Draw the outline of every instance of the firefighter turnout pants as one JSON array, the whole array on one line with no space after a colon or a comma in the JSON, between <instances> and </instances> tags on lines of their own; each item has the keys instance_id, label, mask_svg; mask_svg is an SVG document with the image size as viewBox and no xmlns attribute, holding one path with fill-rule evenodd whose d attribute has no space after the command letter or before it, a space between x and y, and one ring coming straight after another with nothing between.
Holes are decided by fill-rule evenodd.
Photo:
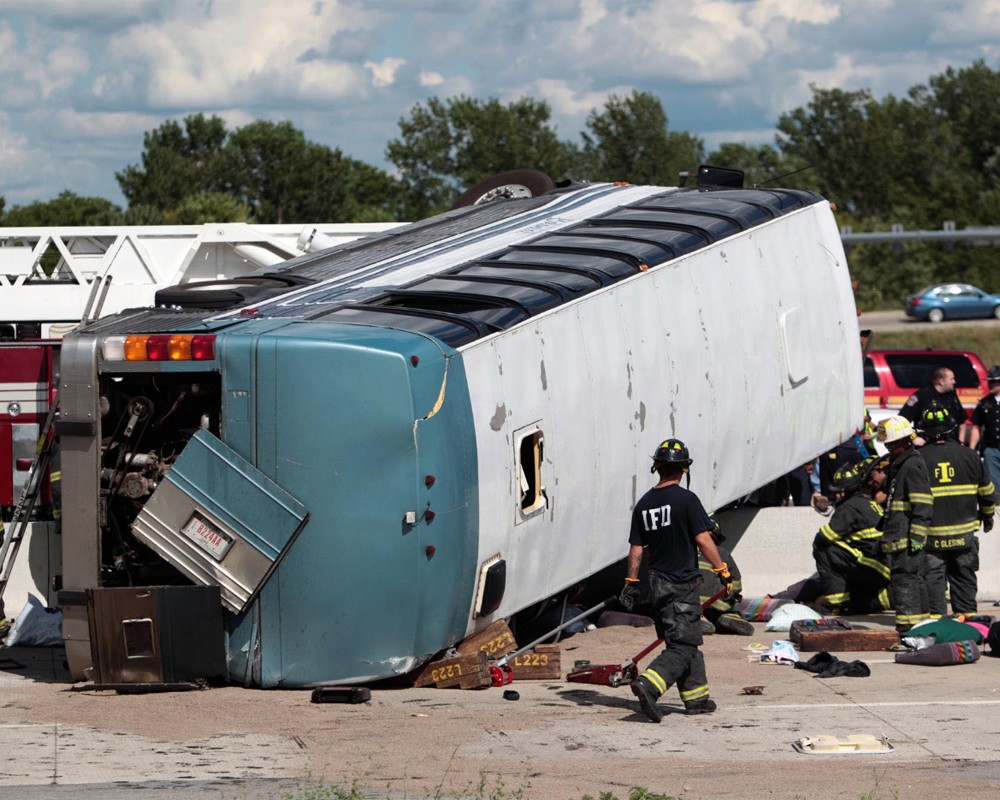
<instances>
[{"instance_id":1,"label":"firefighter turnout pants","mask_svg":"<svg viewBox=\"0 0 1000 800\"><path fill-rule=\"evenodd\" d=\"M950 589L951 608L954 614L974 614L978 611L976 597L978 588L977 573L979 566L979 543L977 537L972 537L971 546L959 549L928 549L925 555L924 572L928 595L928 607L931 617L935 618L947 615L946 590Z\"/></svg>"},{"instance_id":2,"label":"firefighter turnout pants","mask_svg":"<svg viewBox=\"0 0 1000 800\"><path fill-rule=\"evenodd\" d=\"M817 570L823 585L822 601L833 611L844 611L861 614L885 610L889 605L887 589L890 571L880 560L873 556L867 556L857 549L840 541L814 551Z\"/></svg>"},{"instance_id":3,"label":"firefighter turnout pants","mask_svg":"<svg viewBox=\"0 0 1000 800\"><path fill-rule=\"evenodd\" d=\"M710 697L705 667L704 657L699 648L703 641L700 622L701 610L699 591L702 580L700 575L689 582L677 584L667 581L652 571L649 578L653 607L653 617L658 636L665 640L665 648L641 675L658 697L663 694L675 683L685 707L698 707Z\"/></svg>"},{"instance_id":4,"label":"firefighter turnout pants","mask_svg":"<svg viewBox=\"0 0 1000 800\"><path fill-rule=\"evenodd\" d=\"M895 613L896 629L905 631L914 625L927 619L928 615L928 598L927 589L924 579L924 550L912 554L908 548L885 554L890 571L890 597Z\"/></svg>"}]
</instances>

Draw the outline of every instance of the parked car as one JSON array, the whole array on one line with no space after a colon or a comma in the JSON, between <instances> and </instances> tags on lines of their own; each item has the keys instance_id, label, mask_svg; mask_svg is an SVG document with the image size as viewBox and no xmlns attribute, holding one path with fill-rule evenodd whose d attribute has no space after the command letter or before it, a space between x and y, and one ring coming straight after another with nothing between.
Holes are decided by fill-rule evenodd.
<instances>
[{"instance_id":1,"label":"parked car","mask_svg":"<svg viewBox=\"0 0 1000 800\"><path fill-rule=\"evenodd\" d=\"M930 383L933 371L941 366L953 370L956 382L955 389L969 416L979 399L988 393L987 370L977 353L960 351L911 350L870 350L864 359L865 405L875 422L897 412L914 392Z\"/></svg>"},{"instance_id":2,"label":"parked car","mask_svg":"<svg viewBox=\"0 0 1000 800\"><path fill-rule=\"evenodd\" d=\"M959 283L946 283L928 287L917 293L909 296L906 301L905 310L906 314L911 317L936 323L948 319L977 318L1000 318L1000 295L991 294L969 284Z\"/></svg>"}]
</instances>

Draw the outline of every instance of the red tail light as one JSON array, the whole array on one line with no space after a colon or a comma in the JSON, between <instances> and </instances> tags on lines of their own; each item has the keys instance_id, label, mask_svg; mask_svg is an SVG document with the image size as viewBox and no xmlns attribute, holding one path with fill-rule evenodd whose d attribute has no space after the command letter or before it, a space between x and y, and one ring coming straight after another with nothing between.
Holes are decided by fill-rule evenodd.
<instances>
[{"instance_id":1,"label":"red tail light","mask_svg":"<svg viewBox=\"0 0 1000 800\"><path fill-rule=\"evenodd\" d=\"M215 348L214 350L215 339L215 335L194 335L191 341L191 358L194 360L214 360L215 356Z\"/></svg>"}]
</instances>

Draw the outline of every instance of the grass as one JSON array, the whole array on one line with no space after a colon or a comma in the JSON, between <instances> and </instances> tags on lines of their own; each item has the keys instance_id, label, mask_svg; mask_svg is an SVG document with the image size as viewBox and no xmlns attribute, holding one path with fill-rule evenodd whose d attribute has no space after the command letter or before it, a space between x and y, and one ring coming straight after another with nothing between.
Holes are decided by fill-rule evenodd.
<instances>
[{"instance_id":1,"label":"grass","mask_svg":"<svg viewBox=\"0 0 1000 800\"><path fill-rule=\"evenodd\" d=\"M876 331L873 338L872 348L877 349L919 349L971 351L979 355L987 368L1000 363L1000 336L995 326L960 326L944 328L929 323L915 326L913 330L899 331ZM861 327L865 327L863 315L860 321Z\"/></svg>"},{"instance_id":2,"label":"grass","mask_svg":"<svg viewBox=\"0 0 1000 800\"><path fill-rule=\"evenodd\" d=\"M320 781L308 780L298 784L294 790L282 792L276 800L369 800L375 796L392 797L392 792L388 790L384 794L367 790L357 781L348 786L331 785ZM529 797L526 785L509 792L499 777L492 786L484 773L476 786L470 786L466 792L455 794L443 794L440 786L433 795L427 795L421 800L525 800ZM653 792L646 788L637 786L630 789L625 800L684 800L680 797ZM859 800L898 800L898 793L893 789L887 795L876 780L876 788L861 795ZM610 792L600 793L596 799L590 795L583 795L579 800L619 800L618 796ZM802 795L796 800L806 800Z\"/></svg>"}]
</instances>

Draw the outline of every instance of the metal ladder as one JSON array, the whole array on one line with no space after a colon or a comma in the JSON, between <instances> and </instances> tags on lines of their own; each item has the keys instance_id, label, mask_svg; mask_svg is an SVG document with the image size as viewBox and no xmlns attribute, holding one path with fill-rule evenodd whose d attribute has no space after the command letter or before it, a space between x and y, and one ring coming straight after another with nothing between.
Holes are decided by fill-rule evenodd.
<instances>
[{"instance_id":1,"label":"metal ladder","mask_svg":"<svg viewBox=\"0 0 1000 800\"><path fill-rule=\"evenodd\" d=\"M58 389L53 398L38 441L35 454L25 483L9 524L9 532L5 532L3 525L0 521L0 535L3 541L0 547L0 615L4 612L3 598L15 561L38 496L44 474L51 460L54 437L55 421L58 414L59 400Z\"/></svg>"}]
</instances>

